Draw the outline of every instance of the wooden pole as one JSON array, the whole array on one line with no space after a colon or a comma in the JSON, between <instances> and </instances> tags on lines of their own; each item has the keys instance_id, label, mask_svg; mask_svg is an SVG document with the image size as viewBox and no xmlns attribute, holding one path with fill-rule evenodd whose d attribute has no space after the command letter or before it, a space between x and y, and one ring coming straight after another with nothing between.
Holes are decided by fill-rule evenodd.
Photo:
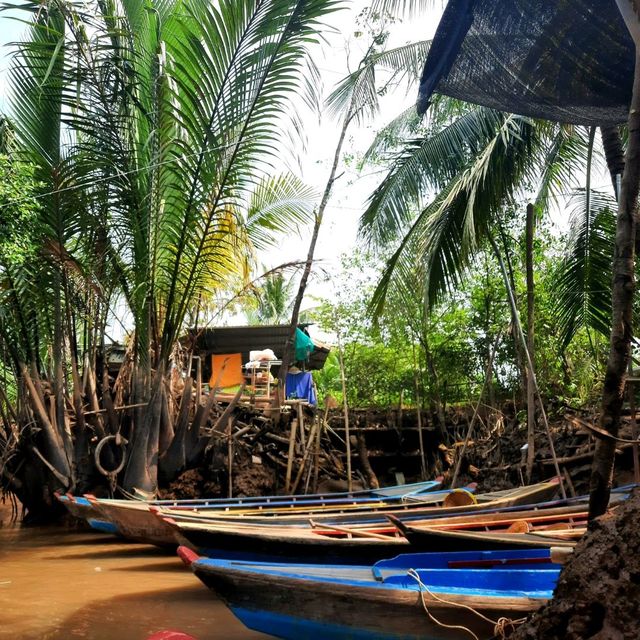
<instances>
[{"instance_id":1,"label":"wooden pole","mask_svg":"<svg viewBox=\"0 0 640 640\"><path fill-rule=\"evenodd\" d=\"M307 460L316 440L316 431L317 421L314 421L311 428L300 466L290 492L295 494L305 469Z\"/></svg>"},{"instance_id":2,"label":"wooden pole","mask_svg":"<svg viewBox=\"0 0 640 640\"><path fill-rule=\"evenodd\" d=\"M418 430L419 446L421 461L421 479L426 481L427 471L425 454L423 436L423 430L421 410L421 398L419 389L417 361L416 354L415 345L412 341L412 347L414 371L414 379Z\"/></svg>"},{"instance_id":3,"label":"wooden pole","mask_svg":"<svg viewBox=\"0 0 640 640\"><path fill-rule=\"evenodd\" d=\"M232 433L233 428L234 418L233 417L229 417L227 425L228 453L228 497L231 498L233 497L233 461L234 449Z\"/></svg>"},{"instance_id":4,"label":"wooden pole","mask_svg":"<svg viewBox=\"0 0 640 640\"><path fill-rule=\"evenodd\" d=\"M345 429L345 438L347 462L347 473L348 491L352 492L351 461L351 449L349 423L348 403L347 399L346 382L344 367L343 352L340 331L337 332L338 344L338 352L343 398L344 423Z\"/></svg>"},{"instance_id":5,"label":"wooden pole","mask_svg":"<svg viewBox=\"0 0 640 640\"><path fill-rule=\"evenodd\" d=\"M319 464L321 444L321 440L326 426L329 408L329 395L325 399L325 407L322 421L317 431L314 466L313 477L313 493L318 493L318 488Z\"/></svg>"},{"instance_id":6,"label":"wooden pole","mask_svg":"<svg viewBox=\"0 0 640 640\"><path fill-rule=\"evenodd\" d=\"M304 423L304 416L302 404L299 400L296 404L297 408L298 423L299 427L300 440L303 448L306 446L306 441Z\"/></svg>"},{"instance_id":7,"label":"wooden pole","mask_svg":"<svg viewBox=\"0 0 640 640\"><path fill-rule=\"evenodd\" d=\"M298 422L297 418L294 418L291 422L289 441L289 445L285 483L285 494L289 494L290 492L293 459L295 452L295 443L297 426Z\"/></svg>"}]
</instances>

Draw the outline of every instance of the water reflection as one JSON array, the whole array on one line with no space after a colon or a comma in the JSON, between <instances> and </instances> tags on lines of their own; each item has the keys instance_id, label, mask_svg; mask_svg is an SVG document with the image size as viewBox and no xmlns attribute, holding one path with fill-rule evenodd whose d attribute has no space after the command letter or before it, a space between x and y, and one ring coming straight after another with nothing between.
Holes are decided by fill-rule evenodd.
<instances>
[{"instance_id":1,"label":"water reflection","mask_svg":"<svg viewBox=\"0 0 640 640\"><path fill-rule=\"evenodd\" d=\"M246 630L233 616L180 562L176 557L150 546L125 543L114 538L52 527L27 529L0 527L0 638L30 640L66 640L72 638L87 638L93 640L143 640L154 632L164 629L176 629L192 635L199 640L266 640L267 636Z\"/></svg>"}]
</instances>

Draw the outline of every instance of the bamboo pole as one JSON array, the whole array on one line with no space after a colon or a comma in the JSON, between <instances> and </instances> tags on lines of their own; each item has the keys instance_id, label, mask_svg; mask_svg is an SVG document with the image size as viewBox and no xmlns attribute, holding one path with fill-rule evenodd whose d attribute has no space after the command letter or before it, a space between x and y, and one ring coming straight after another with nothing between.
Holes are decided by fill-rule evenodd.
<instances>
[{"instance_id":1,"label":"bamboo pole","mask_svg":"<svg viewBox=\"0 0 640 640\"><path fill-rule=\"evenodd\" d=\"M290 492L291 479L293 460L295 448L296 431L298 422L297 418L294 418L291 422L289 441L286 476L285 481L285 494L289 494Z\"/></svg>"},{"instance_id":2,"label":"bamboo pole","mask_svg":"<svg viewBox=\"0 0 640 640\"><path fill-rule=\"evenodd\" d=\"M300 466L291 489L291 493L295 494L305 469L306 463L310 453L316 441L316 435L317 421L314 420L309 435Z\"/></svg>"},{"instance_id":3,"label":"bamboo pole","mask_svg":"<svg viewBox=\"0 0 640 640\"><path fill-rule=\"evenodd\" d=\"M313 493L318 493L318 488L319 464L320 456L321 442L322 436L326 426L329 408L329 395L325 399L325 407L322 421L317 431L314 459L313 482Z\"/></svg>"},{"instance_id":4,"label":"bamboo pole","mask_svg":"<svg viewBox=\"0 0 640 640\"><path fill-rule=\"evenodd\" d=\"M416 403L419 444L420 455L421 459L421 479L426 481L427 471L425 454L423 436L423 428L421 410L421 398L419 388L417 369L417 362L415 346L412 340L412 347L414 370L414 379Z\"/></svg>"},{"instance_id":5,"label":"bamboo pole","mask_svg":"<svg viewBox=\"0 0 640 640\"><path fill-rule=\"evenodd\" d=\"M232 433L233 428L234 418L230 416L227 423L228 465L228 498L233 498L233 461L234 449Z\"/></svg>"}]
</instances>

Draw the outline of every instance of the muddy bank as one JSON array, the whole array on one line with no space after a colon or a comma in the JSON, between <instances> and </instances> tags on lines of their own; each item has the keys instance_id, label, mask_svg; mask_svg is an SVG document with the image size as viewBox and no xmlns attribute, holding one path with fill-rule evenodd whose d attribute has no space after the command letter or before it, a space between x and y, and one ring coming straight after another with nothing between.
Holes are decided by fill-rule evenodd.
<instances>
[{"instance_id":1,"label":"muddy bank","mask_svg":"<svg viewBox=\"0 0 640 640\"><path fill-rule=\"evenodd\" d=\"M445 487L450 483L473 413L472 407L451 407L446 411L444 428L433 412L423 411L419 417L415 409L355 410L350 412L351 453L354 485L367 488L376 480L382 485L416 481L422 478L422 452L427 478L445 475ZM228 472L229 449L227 440L222 437L206 452L197 468L188 471L161 490L162 497L228 496L231 490L233 496L275 494L285 491L289 447L293 416L289 416L279 425L260 423L235 440L231 453L232 469ZM525 469L527 428L524 412L517 412L510 402L498 409L482 407L463 460L457 486L476 481L480 491L500 490L525 483ZM321 425L324 415L309 411L305 416L305 435L301 437L299 428L293 448L292 480L300 476L296 491L346 490L346 437L342 412L336 410L329 413L326 424ZM588 493L591 458L595 442L589 432L579 427L574 418L593 423L597 420L597 411L581 411L551 402L547 407L554 444L568 495ZM556 475L549 444L543 425L537 426L535 462L531 481L536 482ZM615 486L633 481L632 448L622 445L617 456ZM320 449L309 449L309 437L320 424L322 428ZM630 417L623 418L621 437L631 437ZM422 435L422 451L420 447L420 431Z\"/></svg>"},{"instance_id":2,"label":"muddy bank","mask_svg":"<svg viewBox=\"0 0 640 640\"><path fill-rule=\"evenodd\" d=\"M561 573L553 599L512 635L512 640L636 640L640 637L640 490L636 490L632 496L611 515L604 516L595 522L591 531L586 534L578 544L572 557Z\"/></svg>"}]
</instances>

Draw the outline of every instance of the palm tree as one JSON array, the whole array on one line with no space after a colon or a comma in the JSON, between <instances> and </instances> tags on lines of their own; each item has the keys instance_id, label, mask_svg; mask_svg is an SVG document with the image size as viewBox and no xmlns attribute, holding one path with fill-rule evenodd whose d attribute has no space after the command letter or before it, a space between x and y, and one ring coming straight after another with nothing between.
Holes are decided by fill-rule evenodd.
<instances>
[{"instance_id":1,"label":"palm tree","mask_svg":"<svg viewBox=\"0 0 640 640\"><path fill-rule=\"evenodd\" d=\"M20 5L33 15L28 39L20 45L12 72L12 116L22 155L36 167L36 177L42 184L42 251L33 268L20 274L26 283L9 289L15 293L14 317L25 318L14 361L29 389L30 404L47 439L41 457L58 484L69 490L93 473L84 410L87 401L95 410L112 395L147 407L134 410L124 487L156 488L158 459L171 441L185 437L184 430L175 435L167 413L166 373L186 317L198 301L226 289L247 264L246 256L281 232L289 231L311 214L310 190L292 175L269 175L274 158L282 156L282 138L297 116L289 101L294 94L313 94L317 75L307 53L317 40L323 16L340 7L338 0L223 0L212 4L190 0L153 3L130 0L87 3L60 0L44 5ZM129 383L120 379L113 388L96 377L98 353L104 342L105 324L116 297L125 303L134 321ZM100 437L120 431L123 422L110 411L96 414L91 427ZM68 366L71 373L74 414L73 439L65 411ZM52 381L53 399L41 389Z\"/></svg>"}]
</instances>

